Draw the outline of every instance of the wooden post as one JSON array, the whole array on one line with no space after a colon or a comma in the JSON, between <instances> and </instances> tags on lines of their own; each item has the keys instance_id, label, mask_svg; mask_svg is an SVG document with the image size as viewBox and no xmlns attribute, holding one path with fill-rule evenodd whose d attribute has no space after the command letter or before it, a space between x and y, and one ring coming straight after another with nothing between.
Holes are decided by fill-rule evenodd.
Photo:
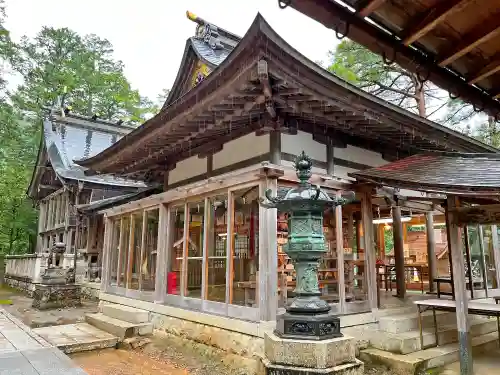
<instances>
[{"instance_id":1,"label":"wooden post","mask_svg":"<svg viewBox=\"0 0 500 375\"><path fill-rule=\"evenodd\" d=\"M226 249L226 297L225 299L226 303L231 304L233 299L234 263L234 220L235 216L234 213L234 193L229 191L228 200L227 210Z\"/></svg>"},{"instance_id":2,"label":"wooden post","mask_svg":"<svg viewBox=\"0 0 500 375\"><path fill-rule=\"evenodd\" d=\"M279 165L281 164L281 132L277 131L274 130L270 132L270 161L272 164Z\"/></svg>"},{"instance_id":3,"label":"wooden post","mask_svg":"<svg viewBox=\"0 0 500 375\"><path fill-rule=\"evenodd\" d=\"M327 139L326 146L326 150L327 170L327 174L331 176L334 176L334 165L335 167L334 158L334 148L332 140L329 136Z\"/></svg>"},{"instance_id":4,"label":"wooden post","mask_svg":"<svg viewBox=\"0 0 500 375\"><path fill-rule=\"evenodd\" d=\"M155 303L163 303L165 299L167 282L166 273L169 267L169 261L168 250L171 245L171 240L172 232L170 225L171 220L170 217L171 213L165 204L160 204L159 209L159 221L157 257L156 269L155 290L154 299Z\"/></svg>"},{"instance_id":5,"label":"wooden post","mask_svg":"<svg viewBox=\"0 0 500 375\"><path fill-rule=\"evenodd\" d=\"M277 209L270 209L259 206L259 264L258 287L260 318L261 321L275 321L278 305L277 293L278 283L278 278L277 269L278 265L277 256ZM277 194L277 179L266 179L261 182L260 187L260 196L264 196L266 190L271 189L273 197Z\"/></svg>"},{"instance_id":6,"label":"wooden post","mask_svg":"<svg viewBox=\"0 0 500 375\"><path fill-rule=\"evenodd\" d=\"M467 225L463 225L464 236L465 248L465 252L467 267L467 272L468 282L471 298L472 300L474 297L474 288L472 276L472 267L470 255L470 247L469 234Z\"/></svg>"},{"instance_id":7,"label":"wooden post","mask_svg":"<svg viewBox=\"0 0 500 375\"><path fill-rule=\"evenodd\" d=\"M352 209L349 213L348 220L348 225L347 229L348 233L348 245L351 249L351 251L354 251L354 248L356 244L354 240L354 215L352 211Z\"/></svg>"},{"instance_id":8,"label":"wooden post","mask_svg":"<svg viewBox=\"0 0 500 375\"><path fill-rule=\"evenodd\" d=\"M403 228L401 218L401 207L399 206L392 207L393 225L394 252L395 262L396 280L397 292L397 297L403 299L406 297L405 269L404 247L403 234Z\"/></svg>"},{"instance_id":9,"label":"wooden post","mask_svg":"<svg viewBox=\"0 0 500 375\"><path fill-rule=\"evenodd\" d=\"M426 212L425 216L426 224L427 251L428 260L429 288L429 292L433 293L435 290L435 285L433 280L437 277L437 261L435 251L435 240L434 225L433 216L432 212Z\"/></svg>"},{"instance_id":10,"label":"wooden post","mask_svg":"<svg viewBox=\"0 0 500 375\"><path fill-rule=\"evenodd\" d=\"M345 279L344 266L344 246L343 239L342 216L342 206L338 205L335 209L335 228L337 260L338 280L339 299L340 305L340 311L345 313L346 293ZM341 193L339 190L336 194L337 198L341 198Z\"/></svg>"},{"instance_id":11,"label":"wooden post","mask_svg":"<svg viewBox=\"0 0 500 375\"><path fill-rule=\"evenodd\" d=\"M493 225L491 226L492 238L493 258L493 262L495 265L496 284L496 288L500 288L500 248L499 244L498 235L497 225Z\"/></svg>"},{"instance_id":12,"label":"wooden post","mask_svg":"<svg viewBox=\"0 0 500 375\"><path fill-rule=\"evenodd\" d=\"M130 225L128 255L128 261L126 279L126 289L131 289L131 285L133 266L133 261L135 249L135 226L134 213L130 214Z\"/></svg>"},{"instance_id":13,"label":"wooden post","mask_svg":"<svg viewBox=\"0 0 500 375\"><path fill-rule=\"evenodd\" d=\"M483 227L482 225L478 225L478 229L480 253L482 266L483 285L485 292L486 297L487 299L489 294L488 281L487 265L486 262L484 248L484 236Z\"/></svg>"},{"instance_id":14,"label":"wooden post","mask_svg":"<svg viewBox=\"0 0 500 375\"><path fill-rule=\"evenodd\" d=\"M459 205L458 198L453 196L448 196L447 201L447 225L449 229L449 246L450 256L453 260L453 278L456 306L456 313L459 344L459 352L461 375L473 375L473 365L470 336L469 335L468 306L468 297L465 285L465 267L459 226L453 223L453 209Z\"/></svg>"},{"instance_id":15,"label":"wooden post","mask_svg":"<svg viewBox=\"0 0 500 375\"><path fill-rule=\"evenodd\" d=\"M377 227L377 241L379 252L379 258L383 261L385 262L386 255L385 254L385 228L384 224L378 224Z\"/></svg>"},{"instance_id":16,"label":"wooden post","mask_svg":"<svg viewBox=\"0 0 500 375\"><path fill-rule=\"evenodd\" d=\"M365 267L366 281L368 292L368 300L372 311L377 311L378 304L377 297L376 266L376 260L373 237L374 239L373 230L373 217L371 197L371 191L367 191L362 194L361 205L362 217L364 233L363 240L364 238Z\"/></svg>"},{"instance_id":17,"label":"wooden post","mask_svg":"<svg viewBox=\"0 0 500 375\"><path fill-rule=\"evenodd\" d=\"M109 275L111 271L111 264L110 260L112 249L111 250L112 237L114 230L113 226L115 226L109 218L105 216L104 219L104 242L102 250L101 280L101 286L100 288L101 292L105 292L108 287L109 283Z\"/></svg>"}]
</instances>

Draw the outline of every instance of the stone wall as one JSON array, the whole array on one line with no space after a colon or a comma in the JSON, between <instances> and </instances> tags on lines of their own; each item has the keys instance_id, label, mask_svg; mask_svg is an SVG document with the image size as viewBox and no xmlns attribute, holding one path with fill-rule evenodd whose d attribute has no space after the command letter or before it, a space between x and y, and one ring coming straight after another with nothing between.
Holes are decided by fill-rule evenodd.
<instances>
[{"instance_id":1,"label":"stone wall","mask_svg":"<svg viewBox=\"0 0 500 375\"><path fill-rule=\"evenodd\" d=\"M100 283L92 282L85 282L81 284L81 295L82 299L86 300L95 301L99 301L100 287Z\"/></svg>"},{"instance_id":2,"label":"stone wall","mask_svg":"<svg viewBox=\"0 0 500 375\"><path fill-rule=\"evenodd\" d=\"M216 347L230 353L250 358L262 358L264 354L264 338L252 336L217 327L202 324L165 315L157 313L151 312L150 319L155 329L161 331L185 338L207 345Z\"/></svg>"},{"instance_id":3,"label":"stone wall","mask_svg":"<svg viewBox=\"0 0 500 375\"><path fill-rule=\"evenodd\" d=\"M31 278L6 274L5 277L5 284L13 288L21 291L28 294L31 298L32 297L35 286Z\"/></svg>"}]
</instances>

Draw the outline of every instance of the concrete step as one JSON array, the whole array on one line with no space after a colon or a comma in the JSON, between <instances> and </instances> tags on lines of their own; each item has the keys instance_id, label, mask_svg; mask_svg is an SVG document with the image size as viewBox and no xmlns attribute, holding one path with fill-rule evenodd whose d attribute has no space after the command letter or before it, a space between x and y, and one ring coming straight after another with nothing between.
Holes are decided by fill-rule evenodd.
<instances>
[{"instance_id":1,"label":"concrete step","mask_svg":"<svg viewBox=\"0 0 500 375\"><path fill-rule=\"evenodd\" d=\"M147 311L138 309L123 305L115 304L103 304L100 309L103 314L110 317L127 322L136 324L149 322L149 312Z\"/></svg>"},{"instance_id":2,"label":"concrete step","mask_svg":"<svg viewBox=\"0 0 500 375\"><path fill-rule=\"evenodd\" d=\"M119 338L86 323L79 323L73 324L55 326L38 328L32 330L51 344L66 353L73 353L92 350L116 347Z\"/></svg>"},{"instance_id":3,"label":"concrete step","mask_svg":"<svg viewBox=\"0 0 500 375\"><path fill-rule=\"evenodd\" d=\"M459 360L459 347L458 343L452 343L433 348L426 349L408 354L396 354L373 348L365 349L360 352L360 359L366 363L375 363L387 366L396 373L403 375L420 375L426 370L443 366L455 362ZM474 337L471 339L473 355L478 353L487 352L498 348L498 332L494 332L483 335Z\"/></svg>"},{"instance_id":4,"label":"concrete step","mask_svg":"<svg viewBox=\"0 0 500 375\"><path fill-rule=\"evenodd\" d=\"M392 333L398 333L407 332L419 329L418 313L415 312L401 314L384 316L379 318L379 330L382 331ZM438 325L448 323L456 320L456 316L454 312L448 312L436 311L436 318ZM423 327L433 327L434 325L432 311L427 311L422 314L422 323Z\"/></svg>"},{"instance_id":5,"label":"concrete step","mask_svg":"<svg viewBox=\"0 0 500 375\"><path fill-rule=\"evenodd\" d=\"M374 330L368 334L371 347L382 350L400 354L406 354L415 352L421 350L420 335L419 330L399 333L382 332L378 330ZM471 320L470 333L472 337L479 336L497 331L497 322L495 318L480 317ZM443 325L438 325L438 343L441 345L457 342L458 338L456 323ZM435 339L434 327L423 328L423 339L424 347L436 344Z\"/></svg>"},{"instance_id":6,"label":"concrete step","mask_svg":"<svg viewBox=\"0 0 500 375\"><path fill-rule=\"evenodd\" d=\"M153 333L153 325L150 323L132 323L110 317L102 313L86 314L86 322L93 326L98 328L118 337L119 341L123 341L125 338L148 335Z\"/></svg>"}]
</instances>

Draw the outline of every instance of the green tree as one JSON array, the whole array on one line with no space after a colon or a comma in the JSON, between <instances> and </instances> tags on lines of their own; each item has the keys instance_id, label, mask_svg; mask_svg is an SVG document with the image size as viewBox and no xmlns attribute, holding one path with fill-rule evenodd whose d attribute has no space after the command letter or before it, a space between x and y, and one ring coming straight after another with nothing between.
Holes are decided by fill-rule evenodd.
<instances>
[{"instance_id":1,"label":"green tree","mask_svg":"<svg viewBox=\"0 0 500 375\"><path fill-rule=\"evenodd\" d=\"M15 104L24 111L31 114L39 115L44 107L54 106L60 97L64 98L65 103L70 104L74 113L90 116L97 114L102 118L113 120L123 119L133 123L142 123L152 110L151 100L140 96L139 92L133 89L124 74L122 62L113 60L113 48L110 42L95 35L87 35L83 37L68 28L59 29L44 27L33 40L24 37L19 45L19 55L13 59L13 68L24 77L24 82L18 88L12 97Z\"/></svg>"},{"instance_id":2,"label":"green tree","mask_svg":"<svg viewBox=\"0 0 500 375\"><path fill-rule=\"evenodd\" d=\"M0 121L1 125L0 136L0 252L11 254L30 252L35 242L37 225L37 214L26 194L26 189L31 177L33 161L35 159L38 145L37 140L30 131L31 125L17 116L12 107L4 102L0 102Z\"/></svg>"},{"instance_id":3,"label":"green tree","mask_svg":"<svg viewBox=\"0 0 500 375\"><path fill-rule=\"evenodd\" d=\"M424 117L431 118L452 125L471 117L470 107L461 102L451 100L447 94L429 81L421 82L425 77L409 72L396 64L386 64L381 56L370 51L366 48L350 40L345 40L340 43L334 52L330 52L331 64L327 69L340 77L370 93L380 97L394 104L415 112Z\"/></svg>"}]
</instances>

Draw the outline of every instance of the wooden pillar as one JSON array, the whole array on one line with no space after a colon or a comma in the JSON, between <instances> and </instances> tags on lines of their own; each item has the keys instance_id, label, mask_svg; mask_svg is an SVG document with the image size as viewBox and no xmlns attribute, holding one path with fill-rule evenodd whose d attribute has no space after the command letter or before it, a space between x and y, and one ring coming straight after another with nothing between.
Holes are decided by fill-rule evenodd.
<instances>
[{"instance_id":1,"label":"wooden pillar","mask_svg":"<svg viewBox=\"0 0 500 375\"><path fill-rule=\"evenodd\" d=\"M109 218L105 216L104 221L104 242L102 250L101 280L101 285L100 290L105 293L109 283L109 277L111 270L111 263L110 259L112 250L111 248L112 244L112 237L114 230L113 225L120 225L116 223L113 223Z\"/></svg>"},{"instance_id":2,"label":"wooden pillar","mask_svg":"<svg viewBox=\"0 0 500 375\"><path fill-rule=\"evenodd\" d=\"M348 225L347 229L348 233L348 245L351 249L351 251L354 251L355 245L356 245L354 235L354 215L352 211L352 209L349 213L348 218Z\"/></svg>"},{"instance_id":3,"label":"wooden pillar","mask_svg":"<svg viewBox=\"0 0 500 375\"><path fill-rule=\"evenodd\" d=\"M279 165L281 164L281 132L277 131L274 130L270 132L270 161L272 164Z\"/></svg>"},{"instance_id":4,"label":"wooden pillar","mask_svg":"<svg viewBox=\"0 0 500 375\"><path fill-rule=\"evenodd\" d=\"M453 223L453 209L458 206L458 198L453 196L448 196L447 201L447 225L449 229L449 244L450 256L453 260L453 279L455 295L456 312L459 348L459 354L461 375L473 375L473 365L470 336L469 335L468 306L468 297L465 285L465 267L460 232L460 228L457 224Z\"/></svg>"},{"instance_id":5,"label":"wooden pillar","mask_svg":"<svg viewBox=\"0 0 500 375\"><path fill-rule=\"evenodd\" d=\"M344 246L343 239L342 216L342 206L338 205L335 209L335 227L337 260L338 280L339 299L340 305L340 311L345 313L346 293L345 279L344 266ZM337 198L341 198L341 193L340 190L337 194Z\"/></svg>"},{"instance_id":6,"label":"wooden pillar","mask_svg":"<svg viewBox=\"0 0 500 375\"><path fill-rule=\"evenodd\" d=\"M465 250L466 261L467 267L467 272L468 282L471 298L472 300L474 297L474 288L472 276L472 265L470 255L470 245L468 227L469 226L465 225L463 227L464 234Z\"/></svg>"},{"instance_id":7,"label":"wooden pillar","mask_svg":"<svg viewBox=\"0 0 500 375\"><path fill-rule=\"evenodd\" d=\"M489 296L488 279L488 273L487 266L488 268L486 261L484 247L484 236L483 227L482 225L478 225L479 244L482 267L483 284L483 288L485 291L486 298L490 297Z\"/></svg>"},{"instance_id":8,"label":"wooden pillar","mask_svg":"<svg viewBox=\"0 0 500 375\"><path fill-rule=\"evenodd\" d=\"M428 262L429 286L429 292L433 293L435 290L435 285L433 281L437 276L437 261L435 251L435 240L434 225L433 216L432 212L426 212L425 216L426 224L427 251Z\"/></svg>"},{"instance_id":9,"label":"wooden pillar","mask_svg":"<svg viewBox=\"0 0 500 375\"><path fill-rule=\"evenodd\" d=\"M401 207L397 206L392 208L393 224L394 253L395 261L396 280L397 292L397 297L403 299L406 297L405 269L404 264L405 263L404 252L403 227L401 219Z\"/></svg>"},{"instance_id":10,"label":"wooden pillar","mask_svg":"<svg viewBox=\"0 0 500 375\"><path fill-rule=\"evenodd\" d=\"M260 318L261 321L275 321L278 305L277 293L278 283L277 266L278 268L277 251L277 209L270 209L259 206L259 264L258 287ZM266 189L271 189L273 197L277 192L277 179L266 179L260 183L260 196L264 196Z\"/></svg>"},{"instance_id":11,"label":"wooden pillar","mask_svg":"<svg viewBox=\"0 0 500 375\"><path fill-rule=\"evenodd\" d=\"M495 264L496 288L500 288L500 249L498 235L497 225L492 225L491 227L492 237L493 259L493 263Z\"/></svg>"},{"instance_id":12,"label":"wooden pillar","mask_svg":"<svg viewBox=\"0 0 500 375\"><path fill-rule=\"evenodd\" d=\"M334 176L335 170L334 165L335 167L334 158L334 148L332 139L329 136L327 139L326 146L326 150L327 170L327 174L331 176Z\"/></svg>"},{"instance_id":13,"label":"wooden pillar","mask_svg":"<svg viewBox=\"0 0 500 375\"><path fill-rule=\"evenodd\" d=\"M379 258L384 261L385 261L385 231L384 224L378 224L377 227L377 244L379 252Z\"/></svg>"},{"instance_id":14,"label":"wooden pillar","mask_svg":"<svg viewBox=\"0 0 500 375\"><path fill-rule=\"evenodd\" d=\"M159 210L158 241L156 271L154 299L154 303L163 303L165 300L167 281L166 275L169 267L169 261L168 250L170 246L172 233L170 226L171 219L170 218L170 211L165 204L160 204Z\"/></svg>"},{"instance_id":15,"label":"wooden pillar","mask_svg":"<svg viewBox=\"0 0 500 375\"><path fill-rule=\"evenodd\" d=\"M378 304L377 297L376 266L376 259L373 238L374 240L373 229L373 217L371 197L371 191L367 191L362 193L361 207L364 234L363 238L364 240L365 264L366 281L368 292L368 299L371 309L376 312Z\"/></svg>"}]
</instances>

